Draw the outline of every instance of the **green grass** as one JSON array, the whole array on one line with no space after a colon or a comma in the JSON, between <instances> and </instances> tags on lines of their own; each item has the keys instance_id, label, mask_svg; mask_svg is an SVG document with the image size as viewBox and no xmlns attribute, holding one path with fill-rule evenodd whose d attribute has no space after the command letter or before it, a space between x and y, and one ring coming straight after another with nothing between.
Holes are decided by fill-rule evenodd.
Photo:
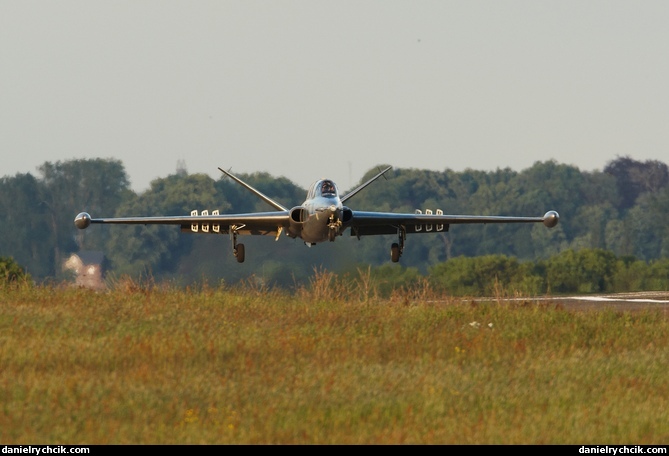
<instances>
[{"instance_id":1,"label":"green grass","mask_svg":"<svg viewBox=\"0 0 669 456\"><path fill-rule=\"evenodd\" d=\"M346 294L322 274L307 288L289 294L254 289L206 288L184 290L120 283L110 292L44 287L0 290L0 441L4 444L587 444L668 444L669 434L669 321L665 311L569 311L557 304L478 302L462 299L429 300L425 290L382 300L366 286Z\"/></svg>"}]
</instances>

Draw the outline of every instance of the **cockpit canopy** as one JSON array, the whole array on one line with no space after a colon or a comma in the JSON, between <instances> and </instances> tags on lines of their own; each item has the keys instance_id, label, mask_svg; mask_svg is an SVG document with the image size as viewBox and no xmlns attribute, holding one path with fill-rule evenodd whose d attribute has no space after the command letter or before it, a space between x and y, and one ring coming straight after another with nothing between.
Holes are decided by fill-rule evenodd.
<instances>
[{"instance_id":1,"label":"cockpit canopy","mask_svg":"<svg viewBox=\"0 0 669 456\"><path fill-rule=\"evenodd\" d=\"M337 192L336 186L335 186L334 182L333 182L329 180L322 180L321 183L320 188L320 192L322 196L336 196Z\"/></svg>"},{"instance_id":2,"label":"cockpit canopy","mask_svg":"<svg viewBox=\"0 0 669 456\"><path fill-rule=\"evenodd\" d=\"M324 179L314 183L311 191L309 197L314 197L318 196L327 197L336 197L338 194L338 190L336 184L332 181L328 179Z\"/></svg>"}]
</instances>

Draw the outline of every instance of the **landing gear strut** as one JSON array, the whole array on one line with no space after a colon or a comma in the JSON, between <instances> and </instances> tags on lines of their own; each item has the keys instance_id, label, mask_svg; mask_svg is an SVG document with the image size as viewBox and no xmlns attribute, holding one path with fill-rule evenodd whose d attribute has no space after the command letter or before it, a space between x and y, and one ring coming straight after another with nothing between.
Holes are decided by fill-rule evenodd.
<instances>
[{"instance_id":1,"label":"landing gear strut","mask_svg":"<svg viewBox=\"0 0 669 456\"><path fill-rule=\"evenodd\" d=\"M233 254L235 256L238 263L243 263L245 258L245 252L244 243L237 244L237 231L232 228L230 232L231 234Z\"/></svg>"},{"instance_id":2,"label":"landing gear strut","mask_svg":"<svg viewBox=\"0 0 669 456\"><path fill-rule=\"evenodd\" d=\"M328 225L330 229L328 235L328 240L331 242L335 241L337 235L339 230L342 225L342 221L335 217L335 213L329 216L329 221Z\"/></svg>"},{"instance_id":3,"label":"landing gear strut","mask_svg":"<svg viewBox=\"0 0 669 456\"><path fill-rule=\"evenodd\" d=\"M403 252L404 244L406 237L406 229L403 227L398 227L398 243L393 243L391 247L391 262L398 262Z\"/></svg>"}]
</instances>

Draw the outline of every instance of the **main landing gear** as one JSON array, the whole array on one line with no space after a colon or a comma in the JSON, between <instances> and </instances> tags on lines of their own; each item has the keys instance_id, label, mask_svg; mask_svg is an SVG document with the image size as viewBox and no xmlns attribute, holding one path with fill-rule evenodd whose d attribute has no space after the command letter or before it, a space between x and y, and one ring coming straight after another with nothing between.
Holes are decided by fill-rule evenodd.
<instances>
[{"instance_id":1,"label":"main landing gear","mask_svg":"<svg viewBox=\"0 0 669 456\"><path fill-rule=\"evenodd\" d=\"M245 248L244 244L237 244L235 248L233 249L233 253L239 263L243 263L245 258Z\"/></svg>"},{"instance_id":2,"label":"main landing gear","mask_svg":"<svg viewBox=\"0 0 669 456\"><path fill-rule=\"evenodd\" d=\"M233 256L234 255L238 263L243 263L245 259L245 247L243 243L237 244L237 230L231 228L230 232L232 241Z\"/></svg>"},{"instance_id":3,"label":"main landing gear","mask_svg":"<svg viewBox=\"0 0 669 456\"><path fill-rule=\"evenodd\" d=\"M391 247L391 262L398 262L403 252L404 244L406 237L406 229L403 227L398 227L398 243L393 243Z\"/></svg>"}]
</instances>

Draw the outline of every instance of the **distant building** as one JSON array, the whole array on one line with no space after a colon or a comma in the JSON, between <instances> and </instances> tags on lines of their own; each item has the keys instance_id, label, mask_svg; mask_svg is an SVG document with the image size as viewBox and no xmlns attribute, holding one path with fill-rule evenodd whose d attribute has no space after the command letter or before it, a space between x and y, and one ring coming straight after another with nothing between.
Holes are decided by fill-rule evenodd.
<instances>
[{"instance_id":1,"label":"distant building","mask_svg":"<svg viewBox=\"0 0 669 456\"><path fill-rule=\"evenodd\" d=\"M75 277L75 285L86 288L97 289L102 289L106 288L104 280L104 268L106 259L102 252L94 251L82 251L74 253L64 262L63 267L64 270L73 272Z\"/></svg>"}]
</instances>

